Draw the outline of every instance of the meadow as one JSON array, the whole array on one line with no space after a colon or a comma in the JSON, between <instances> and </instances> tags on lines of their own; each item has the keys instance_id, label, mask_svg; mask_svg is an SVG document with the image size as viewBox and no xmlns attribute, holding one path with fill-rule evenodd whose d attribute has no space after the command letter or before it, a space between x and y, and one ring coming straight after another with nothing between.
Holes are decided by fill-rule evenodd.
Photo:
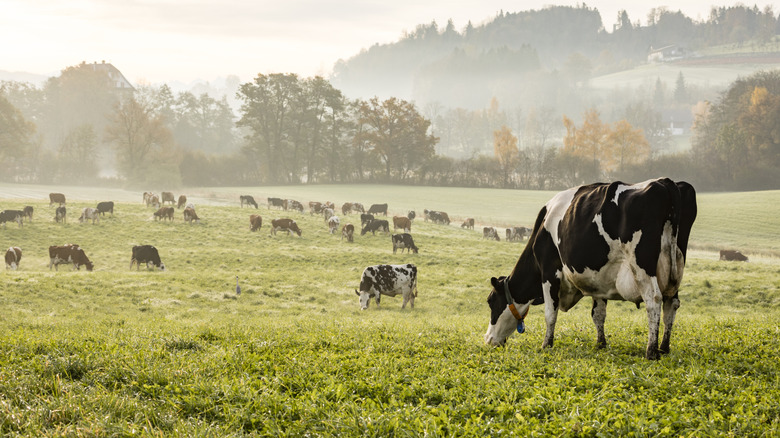
<instances>
[{"instance_id":1,"label":"meadow","mask_svg":"<svg viewBox=\"0 0 780 438\"><path fill-rule=\"evenodd\" d=\"M0 208L35 207L33 222L0 228L0 244L20 246L24 252L20 270L0 273L0 436L576 436L777 436L780 432L778 353L780 349L780 192L699 194L699 216L695 224L670 354L655 362L645 361L646 312L626 303L610 302L606 326L609 347L597 350L588 299L558 318L555 348L540 350L544 329L543 308L533 307L526 321L526 334L512 336L504 349L486 347L482 338L488 322L489 277L508 274L525 243L482 241L480 230L461 230L459 218L475 217L479 225L529 226L552 192L384 186L316 186L190 189L183 191L195 204L202 223L187 225L178 210L174 222L154 222L151 209L141 205L141 192L91 188L0 185ZM265 209L266 196L336 202L389 203L392 215L426 208L447 211L454 220L450 227L416 220L411 229L420 254L394 254L387 234L356 236L353 244L328 233L322 217ZM419 266L419 293L414 310L400 308L401 299L385 297L380 307L360 312L355 291L363 268L376 263L409 263ZM79 243L96 266L93 272L48 269L48 245ZM158 248L167 271L129 270L131 246L151 243ZM118 202L114 212L95 225L77 222L79 208L105 200ZM56 225L45 194L57 190L68 195L69 223ZM304 232L302 237L268 233L271 217L296 218ZM719 262L716 249L738 248L751 257L751 263ZM262 204L259 210L239 208L238 194L251 194ZM249 232L249 214L262 214L265 223L259 232ZM358 215L341 219L359 225ZM234 293L237 275L243 293Z\"/></svg>"}]
</instances>

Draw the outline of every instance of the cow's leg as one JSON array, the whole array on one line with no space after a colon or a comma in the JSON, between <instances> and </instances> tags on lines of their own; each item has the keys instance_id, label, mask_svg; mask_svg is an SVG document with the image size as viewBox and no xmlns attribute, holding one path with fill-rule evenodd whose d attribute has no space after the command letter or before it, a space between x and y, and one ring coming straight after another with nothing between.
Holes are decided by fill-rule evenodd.
<instances>
[{"instance_id":1,"label":"cow's leg","mask_svg":"<svg viewBox=\"0 0 780 438\"><path fill-rule=\"evenodd\" d=\"M542 286L545 305L545 310L546 332L542 347L543 348L547 347L552 348L554 341L554 331L557 320L558 308L558 301L557 296L560 283L558 282L554 285L549 280L544 282ZM555 296L555 301L552 297Z\"/></svg>"},{"instance_id":2,"label":"cow's leg","mask_svg":"<svg viewBox=\"0 0 780 438\"><path fill-rule=\"evenodd\" d=\"M680 303L677 293L675 296L670 298L668 297L664 298L663 305L663 315L664 327L665 327L663 339L659 348L659 352L662 354L668 354L670 351L670 341L672 329L676 315L676 311L680 307Z\"/></svg>"},{"instance_id":3,"label":"cow's leg","mask_svg":"<svg viewBox=\"0 0 780 438\"><path fill-rule=\"evenodd\" d=\"M657 282L657 278L654 276L650 278L651 288L647 293L650 296L644 297L645 304L647 308L648 322L648 342L646 352L646 359L653 360L659 359L658 342L658 338L661 312L663 297Z\"/></svg>"},{"instance_id":4,"label":"cow's leg","mask_svg":"<svg viewBox=\"0 0 780 438\"><path fill-rule=\"evenodd\" d=\"M379 309L381 297L381 293L376 293L375 299L377 307L377 309Z\"/></svg>"},{"instance_id":5,"label":"cow's leg","mask_svg":"<svg viewBox=\"0 0 780 438\"><path fill-rule=\"evenodd\" d=\"M604 326L606 315L607 300L593 298L593 304L591 313L592 319L596 327L597 335L597 348L605 348L607 344L604 330Z\"/></svg>"}]
</instances>

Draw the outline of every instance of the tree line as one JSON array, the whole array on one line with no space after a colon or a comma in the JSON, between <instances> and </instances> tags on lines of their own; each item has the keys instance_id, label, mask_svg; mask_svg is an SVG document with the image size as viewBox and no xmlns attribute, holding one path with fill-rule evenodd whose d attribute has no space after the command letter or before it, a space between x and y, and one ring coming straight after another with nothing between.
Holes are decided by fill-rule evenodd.
<instances>
[{"instance_id":1,"label":"tree line","mask_svg":"<svg viewBox=\"0 0 780 438\"><path fill-rule=\"evenodd\" d=\"M670 135L650 106L640 101L629 105L609 122L594 107L577 116L560 116L550 107L531 107L524 112L502 108L497 98L484 110L417 108L414 103L396 98L349 99L322 77L301 78L294 74L262 74L240 86L237 96L242 105L237 116L224 101L184 92L176 95L166 86L144 86L130 92L110 90L101 77L76 66L67 69L40 89L24 83L0 84L0 176L3 180L29 183L112 184L131 186L196 186L363 182L537 189L556 189L599 180L637 181L661 175L692 181L705 190L780 188L780 137L776 128L780 115L780 71L764 72L734 82L716 102L697 105L692 150L671 155L662 150Z\"/></svg>"}]
</instances>

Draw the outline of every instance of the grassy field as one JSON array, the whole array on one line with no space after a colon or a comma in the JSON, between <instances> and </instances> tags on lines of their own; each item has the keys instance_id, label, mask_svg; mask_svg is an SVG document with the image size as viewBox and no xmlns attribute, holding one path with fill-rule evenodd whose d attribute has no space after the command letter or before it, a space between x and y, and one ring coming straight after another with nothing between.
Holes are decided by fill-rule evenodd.
<instances>
[{"instance_id":1,"label":"grassy field","mask_svg":"<svg viewBox=\"0 0 780 438\"><path fill-rule=\"evenodd\" d=\"M780 430L777 354L780 349L780 249L779 192L699 194L699 210L670 355L657 362L645 362L646 313L626 303L610 303L607 324L608 349L596 350L589 299L558 319L555 349L539 350L545 328L542 308L531 309L525 334L512 336L505 349L487 348L481 340L488 323L487 295L490 276L508 274L524 244L481 241L481 232L415 221L412 232L421 254L393 254L388 235L357 236L351 245L330 234L320 216L238 208L238 194L251 194L262 203L267 196L326 201L389 202L391 212L443 210L459 220L469 215L488 225L530 225L550 192L375 186L337 186L192 189L184 192L196 203L201 224L186 225L179 211L173 223L152 221L152 210L140 205L141 192L58 187L69 199L69 224L55 224L46 196L51 187L0 185L0 208L36 207L33 223L0 229L0 244L23 247L21 270L3 272L0 283L0 436L246 436L419 436L594 436L598 435L777 436ZM354 292L363 268L373 263L415 263L419 270L419 296L414 310L400 310L401 299L383 298L381 308L360 312ZM95 264L95 271L48 271L48 245L78 242ZM167 271L128 270L131 246L144 243L157 245ZM116 212L96 225L77 223L77 209L102 200L117 200ZM268 221L288 214L300 223L304 237L269 236ZM736 247L751 256L752 263L719 263L714 249ZM260 232L250 233L248 216L259 212L266 222ZM236 275L243 289L240 297L234 293Z\"/></svg>"}]
</instances>

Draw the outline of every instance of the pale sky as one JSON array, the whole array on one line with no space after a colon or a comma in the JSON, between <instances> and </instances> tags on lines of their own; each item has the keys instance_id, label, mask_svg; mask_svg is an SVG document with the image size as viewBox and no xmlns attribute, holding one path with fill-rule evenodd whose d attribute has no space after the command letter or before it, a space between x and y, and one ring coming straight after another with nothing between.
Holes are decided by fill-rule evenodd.
<instances>
[{"instance_id":1,"label":"pale sky","mask_svg":"<svg viewBox=\"0 0 780 438\"><path fill-rule=\"evenodd\" d=\"M327 77L338 58L346 59L373 45L397 41L404 31L412 31L419 24L427 24L435 20L442 30L450 18L460 32L470 19L475 26L493 18L499 11L514 12L542 8L551 4L576 6L579 2L534 0L515 1L503 0L273 0L0 0L0 70L55 75L62 69L83 62L112 62L133 83L187 82L236 75L243 81L251 80L258 73L297 73L304 77L320 74ZM713 4L721 6L735 5L737 1L717 3L707 0L684 0L672 6L663 2L656 4L641 0L591 0L584 3L598 9L605 27L609 29L616 21L618 10L625 9L631 21L645 24L648 12L654 7L664 7L672 11L680 11L695 20L706 19ZM771 4L777 14L780 10L780 0L757 3L759 9Z\"/></svg>"}]
</instances>

